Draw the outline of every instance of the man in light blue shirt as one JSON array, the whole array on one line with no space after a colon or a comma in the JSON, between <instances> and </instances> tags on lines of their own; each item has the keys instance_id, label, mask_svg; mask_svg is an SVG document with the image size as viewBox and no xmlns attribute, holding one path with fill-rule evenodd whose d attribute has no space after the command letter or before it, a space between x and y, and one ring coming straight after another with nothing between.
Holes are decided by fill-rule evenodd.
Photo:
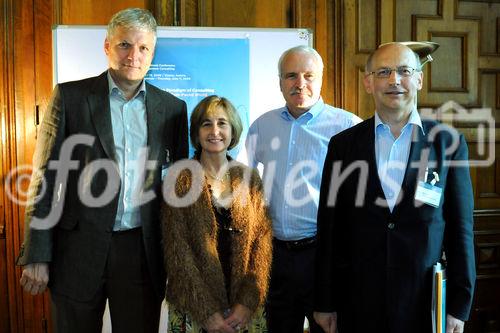
<instances>
[{"instance_id":1,"label":"man in light blue shirt","mask_svg":"<svg viewBox=\"0 0 500 333\"><path fill-rule=\"evenodd\" d=\"M263 165L263 177L266 196L269 202L274 234L274 248L272 274L266 310L268 328L270 332L303 332L304 316L310 321L312 333L321 331L312 318L313 289L316 234L316 218L323 165L329 141L332 136L361 121L358 117L348 112L325 104L320 96L322 81L323 62L320 55L312 48L304 46L298 46L285 51L279 61L280 87L287 106L266 113L257 119L250 127L246 143L249 164L255 168L259 163Z\"/></svg>"}]
</instances>

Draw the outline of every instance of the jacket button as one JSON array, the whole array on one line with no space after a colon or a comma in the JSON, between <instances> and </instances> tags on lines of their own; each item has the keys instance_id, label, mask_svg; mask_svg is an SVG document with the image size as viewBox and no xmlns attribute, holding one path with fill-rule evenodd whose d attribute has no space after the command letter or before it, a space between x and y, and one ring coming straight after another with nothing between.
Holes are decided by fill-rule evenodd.
<instances>
[{"instance_id":1,"label":"jacket button","mask_svg":"<svg viewBox=\"0 0 500 333\"><path fill-rule=\"evenodd\" d=\"M395 224L391 222L392 223L388 223L388 225L387 225L390 230L394 229L395 225Z\"/></svg>"}]
</instances>

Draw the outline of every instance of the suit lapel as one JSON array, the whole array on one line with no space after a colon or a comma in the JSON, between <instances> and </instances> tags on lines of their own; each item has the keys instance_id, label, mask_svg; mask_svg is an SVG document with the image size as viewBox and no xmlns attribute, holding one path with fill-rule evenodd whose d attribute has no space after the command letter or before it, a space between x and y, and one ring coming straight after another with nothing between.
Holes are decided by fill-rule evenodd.
<instances>
[{"instance_id":1,"label":"suit lapel","mask_svg":"<svg viewBox=\"0 0 500 333\"><path fill-rule=\"evenodd\" d=\"M365 207L373 214L386 216L390 214L389 208L383 206L383 202L386 200L380 179L378 175L377 164L375 157L375 118L373 117L363 123L365 127L356 132L356 141L357 143L356 152L360 154L354 157L354 161L366 161L368 164L368 179L366 184L365 197ZM380 202L382 199L382 205Z\"/></svg>"},{"instance_id":2,"label":"suit lapel","mask_svg":"<svg viewBox=\"0 0 500 333\"><path fill-rule=\"evenodd\" d=\"M162 146L162 141L164 125L162 114L162 109L160 103L160 98L157 94L147 82L146 84L146 103L147 125L147 144L149 148L148 160L153 161L158 161L158 157Z\"/></svg>"},{"instance_id":3,"label":"suit lapel","mask_svg":"<svg viewBox=\"0 0 500 333\"><path fill-rule=\"evenodd\" d=\"M375 207L380 208L380 205L374 204L376 200L386 200L378 173L375 151L375 141L374 116L366 122L367 129L359 131L362 138L356 142L358 142L358 150L362 157L360 160L367 160L369 170L368 175L366 199L366 203L368 203L368 207ZM388 208L383 208L385 214L389 214L390 210Z\"/></svg>"},{"instance_id":4,"label":"suit lapel","mask_svg":"<svg viewBox=\"0 0 500 333\"><path fill-rule=\"evenodd\" d=\"M99 140L104 150L108 157L117 162L117 158L112 129L111 116L109 100L109 89L107 77L107 72L103 72L96 80L94 85L91 89L91 91L88 97L89 108L94 126Z\"/></svg>"},{"instance_id":5,"label":"suit lapel","mask_svg":"<svg viewBox=\"0 0 500 333\"><path fill-rule=\"evenodd\" d=\"M428 155L430 151L430 145L427 139L427 130L424 126L424 135L419 127L414 126L413 130L409 156L405 173L400 193L399 204L396 205L392 213L396 214L399 210L404 209L405 203L409 203L413 206L414 196L418 180L423 178L423 173L425 172L425 168L428 164Z\"/></svg>"}]
</instances>

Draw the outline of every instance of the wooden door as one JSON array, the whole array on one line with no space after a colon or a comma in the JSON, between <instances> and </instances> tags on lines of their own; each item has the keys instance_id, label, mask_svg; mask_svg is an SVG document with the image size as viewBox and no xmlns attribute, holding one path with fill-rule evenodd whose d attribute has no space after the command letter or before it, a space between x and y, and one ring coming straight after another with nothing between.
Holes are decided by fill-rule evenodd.
<instances>
[{"instance_id":1,"label":"wooden door","mask_svg":"<svg viewBox=\"0 0 500 333\"><path fill-rule=\"evenodd\" d=\"M18 254L23 230L22 225L23 205L16 204L14 200L25 200L23 195L29 182L29 170L36 134L36 106L46 104L43 94L50 86L51 61L46 55L50 50L51 2L38 0L32 1L21 1L5 0L2 7L3 41L3 97L2 128L4 132L2 138L2 177L4 188L2 198L5 220L5 250L2 262L6 264L6 291L4 299L8 302L6 307L1 309L4 320L1 325L11 332L43 332L48 328L47 312L49 301L47 295L32 297L23 293L19 287L20 269L15 267L15 259Z\"/></svg>"}]
</instances>

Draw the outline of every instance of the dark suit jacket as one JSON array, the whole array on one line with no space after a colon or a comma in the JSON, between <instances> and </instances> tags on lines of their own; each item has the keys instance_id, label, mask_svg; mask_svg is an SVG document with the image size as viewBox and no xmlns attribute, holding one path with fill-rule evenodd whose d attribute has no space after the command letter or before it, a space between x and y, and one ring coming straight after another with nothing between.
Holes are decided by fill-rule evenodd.
<instances>
[{"instance_id":1,"label":"dark suit jacket","mask_svg":"<svg viewBox=\"0 0 500 333\"><path fill-rule=\"evenodd\" d=\"M391 332L420 333L431 332L430 315L432 287L432 266L441 259L444 250L448 264L447 299L447 313L465 321L468 317L471 305L475 280L475 266L473 246L473 196L468 166L449 167L448 161L468 161L468 152L464 138L451 128L446 131L438 131L432 140L432 133L443 126L431 121L423 121L424 134L419 130L415 130L399 202L391 213L388 208L375 203L377 198L386 202L379 178L375 158L374 117L333 137L330 142L323 173L318 216L318 244L315 295L315 311L328 312L337 311L339 332ZM424 203L417 207L414 198L418 180L424 179L425 166L429 166L429 173L438 172L441 180L435 185L444 189L438 209ZM368 177L366 182L359 182L362 167L358 168L345 179L338 189L335 205L328 205L330 183L339 184L342 178L332 177L334 163L341 163L342 172L354 162L363 164ZM366 185L360 202L355 203L359 184ZM455 138L458 142L458 148L450 154L446 152ZM424 162L415 165L422 157Z\"/></svg>"},{"instance_id":2,"label":"dark suit jacket","mask_svg":"<svg viewBox=\"0 0 500 333\"><path fill-rule=\"evenodd\" d=\"M117 161L112 131L107 71L98 76L57 85L40 130L33 163L41 172L33 174L28 197L37 200L26 207L25 228L25 240L18 261L20 265L42 262L50 262L49 283L51 291L82 301L89 300L97 291L105 266L117 209L119 187L108 203L101 207L90 207L81 201L78 192L78 185L83 169L91 163L101 159ZM146 171L143 192L154 191L156 197L140 207L145 252L151 277L160 299L164 297L166 278L163 263L159 217L161 194L161 171L169 162L185 158L188 152L186 103L146 82L146 99L148 160L157 161L156 168ZM78 162L78 168L70 171L66 182L62 183L61 200L53 200L60 188L55 171L47 167L50 161L59 159L61 148L66 139L76 134L87 134L94 138L92 145L80 144L74 147L70 158ZM111 179L119 180L118 168L111 168L110 175L101 169L90 179L84 179L84 190L89 190L95 198L101 195ZM62 214L56 226L47 230L37 230L29 227L34 217L45 218L54 206L62 205ZM43 194L43 180L48 187Z\"/></svg>"}]
</instances>

